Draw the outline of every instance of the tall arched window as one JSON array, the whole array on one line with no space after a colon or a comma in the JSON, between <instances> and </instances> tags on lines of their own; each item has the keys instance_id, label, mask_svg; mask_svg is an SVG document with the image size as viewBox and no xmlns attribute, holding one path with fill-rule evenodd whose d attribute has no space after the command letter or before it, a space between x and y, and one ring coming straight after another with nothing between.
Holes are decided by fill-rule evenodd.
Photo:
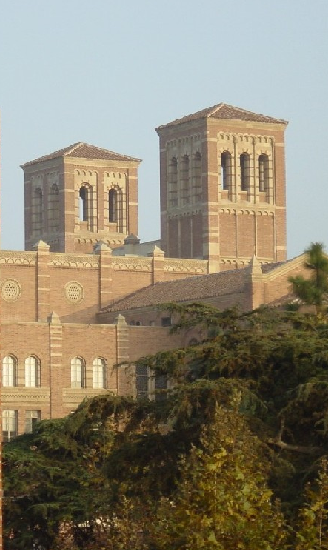
<instances>
[{"instance_id":1,"label":"tall arched window","mask_svg":"<svg viewBox=\"0 0 328 550\"><path fill-rule=\"evenodd\" d=\"M36 188L33 193L32 214L32 220L33 230L36 234L42 232L43 226L43 196L41 188Z\"/></svg>"},{"instance_id":2,"label":"tall arched window","mask_svg":"<svg viewBox=\"0 0 328 550\"><path fill-rule=\"evenodd\" d=\"M230 152L226 151L224 151L221 155L221 186L222 190L229 190L231 187L232 165Z\"/></svg>"},{"instance_id":3,"label":"tall arched window","mask_svg":"<svg viewBox=\"0 0 328 550\"><path fill-rule=\"evenodd\" d=\"M259 179L259 191L262 192L268 191L267 190L269 186L269 159L267 155L265 154L261 154L258 159Z\"/></svg>"},{"instance_id":4,"label":"tall arched window","mask_svg":"<svg viewBox=\"0 0 328 550\"><path fill-rule=\"evenodd\" d=\"M184 155L181 160L180 178L181 182L181 198L182 204L188 204L190 201L190 164L189 157L188 155Z\"/></svg>"},{"instance_id":5,"label":"tall arched window","mask_svg":"<svg viewBox=\"0 0 328 550\"><path fill-rule=\"evenodd\" d=\"M101 389L106 387L106 364L104 359L102 358L96 358L93 362L93 388L97 389Z\"/></svg>"},{"instance_id":6,"label":"tall arched window","mask_svg":"<svg viewBox=\"0 0 328 550\"><path fill-rule=\"evenodd\" d=\"M169 206L173 207L178 205L178 162L176 157L173 157L170 162L168 169L168 202Z\"/></svg>"},{"instance_id":7,"label":"tall arched window","mask_svg":"<svg viewBox=\"0 0 328 550\"><path fill-rule=\"evenodd\" d=\"M58 187L55 183L49 190L49 197L48 220L48 226L50 232L57 232L59 229L59 191Z\"/></svg>"},{"instance_id":8,"label":"tall arched window","mask_svg":"<svg viewBox=\"0 0 328 550\"><path fill-rule=\"evenodd\" d=\"M8 355L3 358L2 367L2 387L13 387L17 385L17 360L13 355Z\"/></svg>"},{"instance_id":9,"label":"tall arched window","mask_svg":"<svg viewBox=\"0 0 328 550\"><path fill-rule=\"evenodd\" d=\"M71 387L74 388L84 388L85 386L85 364L82 358L78 357L74 357L71 361Z\"/></svg>"},{"instance_id":10,"label":"tall arched window","mask_svg":"<svg viewBox=\"0 0 328 550\"><path fill-rule=\"evenodd\" d=\"M250 158L249 154L243 152L240 156L240 162L241 184L241 190L246 192L249 188L250 178Z\"/></svg>"},{"instance_id":11,"label":"tall arched window","mask_svg":"<svg viewBox=\"0 0 328 550\"><path fill-rule=\"evenodd\" d=\"M114 223L118 222L118 203L117 190L115 189L110 189L108 195L109 215L109 222Z\"/></svg>"},{"instance_id":12,"label":"tall arched window","mask_svg":"<svg viewBox=\"0 0 328 550\"><path fill-rule=\"evenodd\" d=\"M193 192L194 202L198 202L201 201L202 195L202 187L201 174L202 170L201 159L201 155L198 151L194 156L193 161Z\"/></svg>"},{"instance_id":13,"label":"tall arched window","mask_svg":"<svg viewBox=\"0 0 328 550\"><path fill-rule=\"evenodd\" d=\"M39 387L41 382L40 369L40 362L38 358L34 356L30 356L25 359L25 387Z\"/></svg>"},{"instance_id":14,"label":"tall arched window","mask_svg":"<svg viewBox=\"0 0 328 550\"><path fill-rule=\"evenodd\" d=\"M89 209L88 204L89 200L88 193L88 189L84 186L80 188L79 193L79 217L80 221L88 221L89 213Z\"/></svg>"}]
</instances>

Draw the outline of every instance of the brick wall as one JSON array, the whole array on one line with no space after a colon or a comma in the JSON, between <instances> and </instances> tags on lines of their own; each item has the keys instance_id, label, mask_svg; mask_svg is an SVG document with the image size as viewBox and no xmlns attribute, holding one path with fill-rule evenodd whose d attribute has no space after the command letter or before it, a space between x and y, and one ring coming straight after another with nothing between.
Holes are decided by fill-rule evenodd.
<instances>
[{"instance_id":1,"label":"brick wall","mask_svg":"<svg viewBox=\"0 0 328 550\"><path fill-rule=\"evenodd\" d=\"M198 257L201 248L201 257L221 261L234 260L236 266L244 265L238 260L249 260L255 252L262 261L278 261L286 259L286 204L285 189L284 124L208 118L199 120L192 120L171 126L161 127L158 131L160 137L161 187L161 227L162 247L171 257L187 257L191 250L191 257ZM191 160L196 151L200 151L202 156L202 197L199 202L191 201L187 205L182 202L175 206L171 206L168 201L167 176L167 167L173 155L180 161L183 155L187 154ZM232 179L235 188L228 190L222 190L220 178L220 160L221 152L226 150L231 151L233 156ZM258 158L262 153L268 156L270 166L267 192L259 192ZM239 156L245 151L250 157L249 191L241 190ZM202 241L201 246L190 247L190 241L200 236ZM191 186L195 183L191 177ZM271 219L264 220L265 215Z\"/></svg>"}]
</instances>

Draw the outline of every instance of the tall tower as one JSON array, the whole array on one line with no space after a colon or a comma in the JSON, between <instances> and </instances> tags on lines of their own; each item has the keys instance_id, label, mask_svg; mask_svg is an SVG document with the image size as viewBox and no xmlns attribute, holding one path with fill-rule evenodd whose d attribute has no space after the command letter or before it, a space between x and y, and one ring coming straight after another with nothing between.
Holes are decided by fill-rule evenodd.
<instances>
[{"instance_id":1,"label":"tall tower","mask_svg":"<svg viewBox=\"0 0 328 550\"><path fill-rule=\"evenodd\" d=\"M209 259L215 269L229 269L247 264L254 253L262 263L286 260L286 206L285 183L284 134L287 122L221 103L215 106L173 121L156 129L160 139L161 228L161 246L169 257Z\"/></svg>"},{"instance_id":2,"label":"tall tower","mask_svg":"<svg viewBox=\"0 0 328 550\"><path fill-rule=\"evenodd\" d=\"M80 142L22 165L24 174L25 249L30 250L40 238L49 244L52 251L67 252L90 252L100 239L113 248L122 245L128 233L138 235L138 168L140 160Z\"/></svg>"}]
</instances>

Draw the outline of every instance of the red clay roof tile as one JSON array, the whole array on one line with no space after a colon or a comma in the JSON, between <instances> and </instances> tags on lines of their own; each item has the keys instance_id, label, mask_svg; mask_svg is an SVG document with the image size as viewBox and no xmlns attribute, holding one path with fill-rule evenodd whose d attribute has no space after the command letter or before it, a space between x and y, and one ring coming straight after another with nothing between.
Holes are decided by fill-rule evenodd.
<instances>
[{"instance_id":1,"label":"red clay roof tile","mask_svg":"<svg viewBox=\"0 0 328 550\"><path fill-rule=\"evenodd\" d=\"M282 119L278 119L261 114L257 114L234 106L223 103L218 104L213 106L175 120L164 125L159 126L156 130L160 130L167 127L178 125L182 123L205 118L225 119L223 120L231 119L256 122L272 123L276 123L287 125L288 123Z\"/></svg>"},{"instance_id":2,"label":"red clay roof tile","mask_svg":"<svg viewBox=\"0 0 328 550\"><path fill-rule=\"evenodd\" d=\"M78 142L67 147L25 163L21 166L22 168L41 162L50 160L61 157L73 157L89 159L112 160L127 161L140 162L142 160L125 155L122 155L118 153L81 142Z\"/></svg>"}]
</instances>

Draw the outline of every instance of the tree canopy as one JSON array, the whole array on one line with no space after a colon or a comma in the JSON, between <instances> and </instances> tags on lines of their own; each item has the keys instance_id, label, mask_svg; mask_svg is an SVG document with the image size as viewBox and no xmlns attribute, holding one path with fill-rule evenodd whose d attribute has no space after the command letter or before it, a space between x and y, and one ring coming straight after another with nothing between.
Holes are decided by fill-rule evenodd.
<instances>
[{"instance_id":1,"label":"tree canopy","mask_svg":"<svg viewBox=\"0 0 328 550\"><path fill-rule=\"evenodd\" d=\"M302 300L306 303L315 305L317 314L322 311L323 303L327 298L328 288L328 259L324 252L323 244L317 242L312 244L309 248L305 250L306 256L306 261L305 265L311 274L309 279L307 279L302 276L291 277L290 280L293 285L294 293Z\"/></svg>"},{"instance_id":2,"label":"tree canopy","mask_svg":"<svg viewBox=\"0 0 328 550\"><path fill-rule=\"evenodd\" d=\"M179 550L218 549L314 550L328 547L327 514L328 494L326 457L328 449L328 325L322 316L268 308L242 314L233 309L221 312L207 305L191 304L183 306L172 304L166 306L178 320L173 330L197 332L199 341L188 347L142 358L139 363L156 375L167 374L172 382L170 390L158 400L137 400L106 394L83 402L75 413L64 419L44 421L38 424L33 434L21 436L4 446L6 550L34 547L41 549L112 549L159 550L166 548Z\"/></svg>"}]
</instances>

